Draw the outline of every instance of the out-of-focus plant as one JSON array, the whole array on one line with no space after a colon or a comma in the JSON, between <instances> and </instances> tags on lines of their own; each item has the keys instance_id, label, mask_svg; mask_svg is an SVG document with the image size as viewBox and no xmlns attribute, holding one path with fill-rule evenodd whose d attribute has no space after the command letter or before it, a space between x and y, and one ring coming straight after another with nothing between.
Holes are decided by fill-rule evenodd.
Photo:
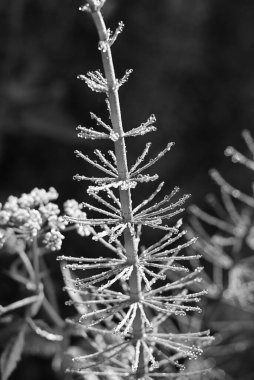
<instances>
[{"instance_id":1,"label":"out-of-focus plant","mask_svg":"<svg viewBox=\"0 0 254 380\"><path fill-rule=\"evenodd\" d=\"M175 201L171 200L180 190L176 187L160 201L153 201L165 184L161 182L154 191L138 205L133 206L132 201L133 190L141 184L157 180L159 175L146 174L146 170L156 163L171 149L173 143L169 143L161 152L151 159L147 159L151 143L147 143L143 151L134 164L129 169L125 141L156 130L154 114L138 127L125 132L123 128L119 98L119 89L128 79L132 71L128 69L121 79L116 78L111 51L111 47L125 26L120 22L114 33L106 28L101 11L105 0L89 0L79 9L91 14L99 35L98 48L101 52L104 74L99 69L79 76L92 90L105 95L110 121L109 125L91 112L91 117L97 125L97 129L78 126L78 137L85 139L112 141L115 149L103 153L98 148L94 151L96 158L90 157L80 151L75 154L103 174L91 177L77 174L74 178L94 183L87 190L88 194L98 202L99 207L83 201L84 208L93 214L88 218L83 218L70 212L66 218L70 222L89 228L94 239L102 243L105 247L101 257L80 257L59 256L67 284L66 288L71 298L69 304L77 307L81 315L80 320L69 322L87 334L98 334L103 337L104 344L94 345L94 352L74 357L75 366L69 369L70 373L81 375L85 378L90 374L132 379L179 378L186 377L190 379L200 375L204 368L191 372L185 370L187 359L197 359L202 352L202 347L210 343L209 331L199 331L191 332L188 327L183 331L177 327L177 320L175 328L164 328L164 322L169 319L174 320L202 310L196 305L205 290L191 292L187 289L193 284L200 281L201 266L191 270L183 264L200 256L195 254L191 257L180 252L196 241L195 237L186 242L180 242L186 231L181 231L182 219L178 220L171 227L164 223L178 215L184 210L180 208L190 195L185 195ZM158 241L146 248L140 246L141 230L147 227L160 230L166 234ZM166 271L185 273L181 279L165 283ZM74 278L69 274L69 270L88 273Z\"/></svg>"},{"instance_id":2,"label":"out-of-focus plant","mask_svg":"<svg viewBox=\"0 0 254 380\"><path fill-rule=\"evenodd\" d=\"M14 280L15 301L0 306L0 317L1 327L0 331L2 352L1 359L1 367L2 379L6 380L15 368L23 351L54 357L62 351L65 346L68 332L65 328L65 322L62 318L59 309L58 297L55 284L50 274L50 270L44 256L49 252L60 250L64 237L63 233L71 229L76 229L81 235L89 234L89 231L78 226L67 227L67 223L55 202L59 195L53 187L48 190L35 188L28 194L23 193L20 197L9 196L6 202L0 206L0 225L1 259L8 258L2 274ZM65 212L70 212L70 207L75 215L86 217L75 200L70 200L64 203ZM30 351L31 345L35 348ZM1 293L1 299L5 294Z\"/></svg>"},{"instance_id":3,"label":"out-of-focus plant","mask_svg":"<svg viewBox=\"0 0 254 380\"><path fill-rule=\"evenodd\" d=\"M210 173L215 182L219 185L221 194L221 201L213 195L208 195L207 199L211 212L201 210L196 204L190 207L191 216L190 220L189 237L198 234L199 238L195 246L189 248L189 254L202 252L203 257L195 261L192 265L204 265L203 281L208 289L205 326L213 329L217 336L217 345L210 349L210 355L215 357L219 367L225 369L227 379L252 379L254 375L254 369L237 374L237 363L243 361L244 356L253 355L254 349L253 339L254 335L254 257L253 253L254 245L254 229L253 225L254 209L254 197L243 192L225 180L218 171L213 169ZM233 163L238 163L253 171L254 167L254 142L249 131L244 131L242 135L248 147L250 158L244 155L231 146L225 150L225 155L231 158ZM193 290L199 290L196 283ZM231 369L227 364L228 360L231 364ZM252 193L254 183L251 183Z\"/></svg>"}]
</instances>

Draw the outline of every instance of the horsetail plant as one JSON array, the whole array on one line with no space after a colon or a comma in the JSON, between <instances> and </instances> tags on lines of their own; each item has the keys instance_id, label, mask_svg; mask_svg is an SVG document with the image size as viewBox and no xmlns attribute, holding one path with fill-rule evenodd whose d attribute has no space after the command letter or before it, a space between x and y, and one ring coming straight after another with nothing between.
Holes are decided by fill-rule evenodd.
<instances>
[{"instance_id":1,"label":"horsetail plant","mask_svg":"<svg viewBox=\"0 0 254 380\"><path fill-rule=\"evenodd\" d=\"M254 259L253 255L254 245L254 236L253 219L254 213L253 180L250 184L251 192L245 192L230 182L217 170L213 169L209 173L219 188L219 196L210 193L206 198L207 205L205 211L194 204L189 209L191 214L188 238L192 238L196 234L200 235L196 245L186 248L190 256L202 252L202 261L204 268L202 274L203 282L208 290L208 295L206 299L207 305L210 309L209 318L204 323L207 328L212 328L217 344L208 350L208 357L216 363L218 379L233 378L239 378L244 379L253 377L253 373L248 369L240 374L236 374L236 367L231 364L242 360L253 353L253 340L254 326L253 322L254 304ZM247 149L246 155L231 146L227 147L223 153L235 164L254 171L254 139L249 131L245 130L241 133ZM197 283L192 287L192 291L199 291L202 287ZM193 266L199 266L201 262L197 259L191 262ZM170 275L171 280L179 277ZM237 177L242 179L242 175ZM213 307L209 306L213 303Z\"/></svg>"},{"instance_id":2,"label":"horsetail plant","mask_svg":"<svg viewBox=\"0 0 254 380\"><path fill-rule=\"evenodd\" d=\"M195 242L196 238L180 243L180 239L185 235L187 231L180 231L182 219L169 226L163 223L183 212L182 204L190 197L186 194L176 201L172 200L180 189L176 187L159 202L151 203L165 185L162 181L153 193L134 208L132 204L132 191L141 183L158 180L158 175L145 174L147 170L172 149L173 143L169 143L158 155L146 162L151 143L146 144L145 148L132 167L128 168L125 140L155 131L155 116L151 115L146 122L124 133L119 98L119 89L127 80L132 71L128 69L120 81L116 78L111 51L111 47L125 26L120 22L114 33L106 28L101 10L106 0L89 0L79 9L91 14L99 36L99 46L103 64L104 74L99 70L78 77L94 91L105 94L111 125L107 124L91 112L91 117L99 129L78 126L78 137L86 139L109 139L114 145L114 150L109 150L107 155L98 149L94 151L98 161L77 150L76 155L99 170L105 176L88 177L77 174L74 179L91 181L92 185L88 187L87 193L101 205L97 206L84 202L68 208L66 220L89 230L94 240L98 241L111 251L107 256L96 258L60 256L58 259L63 261L63 272L66 277L70 270L83 270L92 273L82 278L69 276L65 286L72 299L67 303L75 305L82 314L78 322L70 322L88 333L99 333L106 337L115 333L115 342L93 353L72 358L76 365L67 371L81 375L85 378L92 374L100 376L114 376L119 379L126 378L130 379L179 378L185 377L192 378L190 373L185 371L184 362L188 359L196 359L202 352L202 347L210 343L209 331L198 332L176 333L163 329L163 324L167 318L176 318L201 310L196 304L206 291L189 292L187 287L200 280L199 274L202 268L198 267L193 271L181 263L200 257L199 255L190 256L178 253ZM157 228L165 234L159 241L146 248L139 246L142 227ZM177 271L185 274L175 281L164 283L167 271ZM82 208L99 214L97 218L86 218Z\"/></svg>"},{"instance_id":3,"label":"horsetail plant","mask_svg":"<svg viewBox=\"0 0 254 380\"><path fill-rule=\"evenodd\" d=\"M221 200L211 193L206 199L212 214L204 211L194 204L190 208L191 216L190 220L191 224L189 235L191 239L197 232L200 238L194 249L197 252L202 251L204 259L212 265L212 276L208 275L207 270L202 273L205 274L204 281L209 289L209 297L222 297L224 302L236 303L237 300L246 309L253 310L253 305L249 302L252 297L250 295L253 291L253 281L248 281L248 284L244 283L248 278L250 280L253 276L253 271L252 267L253 257L252 253L253 247L253 214L254 200L253 196L245 193L232 185L216 170L212 169L210 172L211 177L220 188ZM242 136L247 146L251 158L249 158L231 146L227 147L225 151L225 156L229 157L233 163L238 163L249 169L254 170L254 141L249 131L246 130L242 132ZM210 226L214 227L213 234L207 232ZM193 255L193 249L190 247L190 254ZM253 188L253 181L250 186Z\"/></svg>"}]
</instances>

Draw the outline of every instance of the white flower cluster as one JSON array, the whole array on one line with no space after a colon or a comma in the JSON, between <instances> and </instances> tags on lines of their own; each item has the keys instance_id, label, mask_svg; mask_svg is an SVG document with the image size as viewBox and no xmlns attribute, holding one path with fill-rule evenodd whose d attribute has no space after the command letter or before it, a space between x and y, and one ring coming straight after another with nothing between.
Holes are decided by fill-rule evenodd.
<instances>
[{"instance_id":1,"label":"white flower cluster","mask_svg":"<svg viewBox=\"0 0 254 380\"><path fill-rule=\"evenodd\" d=\"M53 251L60 250L62 245L62 240L64 239L64 235L59 232L61 231L52 229L51 231L46 233L44 238L43 242L46 246L48 248Z\"/></svg>"},{"instance_id":2,"label":"white flower cluster","mask_svg":"<svg viewBox=\"0 0 254 380\"><path fill-rule=\"evenodd\" d=\"M81 220L81 221L86 219L87 218L86 213L81 210L83 208L82 204L79 204L76 200L72 199L71 200L67 200L64 204L64 209L67 216L75 218ZM82 225L77 223L75 224L77 231L77 233L82 236L89 236L91 232L90 226L86 225Z\"/></svg>"},{"instance_id":3,"label":"white flower cluster","mask_svg":"<svg viewBox=\"0 0 254 380\"><path fill-rule=\"evenodd\" d=\"M0 205L0 247L2 247L8 238L8 231L11 229L18 237L28 242L32 242L36 238L41 238L42 242L45 246L47 248L54 251L60 249L64 237L60 232L60 230L64 230L67 223L63 217L64 216L59 216L60 210L56 204L52 202L58 198L58 192L52 187L48 190L35 188L29 193L22 194L19 198L15 196L9 196L6 202L2 205Z\"/></svg>"}]
</instances>

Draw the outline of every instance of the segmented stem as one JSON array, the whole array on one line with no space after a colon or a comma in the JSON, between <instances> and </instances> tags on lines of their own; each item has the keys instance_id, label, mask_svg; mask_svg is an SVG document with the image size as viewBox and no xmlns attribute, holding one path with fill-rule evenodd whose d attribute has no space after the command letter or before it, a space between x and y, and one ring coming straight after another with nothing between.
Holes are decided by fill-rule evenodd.
<instances>
[{"instance_id":1,"label":"segmented stem","mask_svg":"<svg viewBox=\"0 0 254 380\"><path fill-rule=\"evenodd\" d=\"M127 162L126 150L119 98L118 89L118 83L116 78L110 45L108 42L108 34L101 12L94 4L94 0L88 0L93 20L97 29L99 36L100 42L105 48L101 49L101 53L104 71L108 89L107 93L109 104L111 120L114 132L119 135L118 140L114 142L118 174L120 180L125 181L129 181L129 172ZM138 302L142 296L141 285L141 280L140 273L137 268L137 251L135 243L135 238L130 228L133 221L133 214L130 189L125 190L119 189L122 217L127 226L124 231L124 242L126 253L128 263L134 266L129 282L130 294L130 300ZM134 340L142 339L144 332L144 327L140 311L138 308L133 324L133 334ZM144 355L144 350L140 349L139 365L137 371L138 376L143 377L147 371Z\"/></svg>"}]
</instances>

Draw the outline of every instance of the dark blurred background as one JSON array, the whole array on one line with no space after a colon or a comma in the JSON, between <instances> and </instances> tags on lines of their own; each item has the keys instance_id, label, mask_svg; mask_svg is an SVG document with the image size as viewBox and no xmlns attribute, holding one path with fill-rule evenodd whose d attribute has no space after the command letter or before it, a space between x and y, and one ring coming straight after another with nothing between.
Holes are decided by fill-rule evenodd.
<instances>
[{"instance_id":1,"label":"dark blurred background","mask_svg":"<svg viewBox=\"0 0 254 380\"><path fill-rule=\"evenodd\" d=\"M155 169L166 181L169 188L178 185L192 194L192 200L197 203L213 186L207 172L210 167L217 167L223 172L233 170L227 177L240 178L232 164L227 168L223 150L229 144L241 148L245 146L239 141L242 129L254 130L253 100L254 96L254 3L247 0L159 0L138 0L134 1L108 0L103 10L108 24L113 30L121 19L127 26L113 48L117 75L121 78L126 68L133 68L134 72L129 81L120 91L124 125L126 130L137 126L153 112L157 117L158 132L132 140L128 149L130 163L132 163L146 141L152 138L154 154L164 147L167 141L175 141L176 145L171 153ZM73 150L78 148L91 153L98 143L77 139L75 128L78 124L94 126L89 117L90 110L107 119L103 95L91 92L83 83L76 80L76 75L102 67L97 48L97 37L94 26L89 15L78 12L79 0L0 0L0 65L0 165L1 181L0 200L4 200L7 195L30 191L34 187L44 187L55 186L60 193L62 200L72 197L83 200L84 185L72 182L72 176L77 172L90 174L92 169L74 157ZM245 178L242 184L247 186L249 179Z\"/></svg>"}]
</instances>

